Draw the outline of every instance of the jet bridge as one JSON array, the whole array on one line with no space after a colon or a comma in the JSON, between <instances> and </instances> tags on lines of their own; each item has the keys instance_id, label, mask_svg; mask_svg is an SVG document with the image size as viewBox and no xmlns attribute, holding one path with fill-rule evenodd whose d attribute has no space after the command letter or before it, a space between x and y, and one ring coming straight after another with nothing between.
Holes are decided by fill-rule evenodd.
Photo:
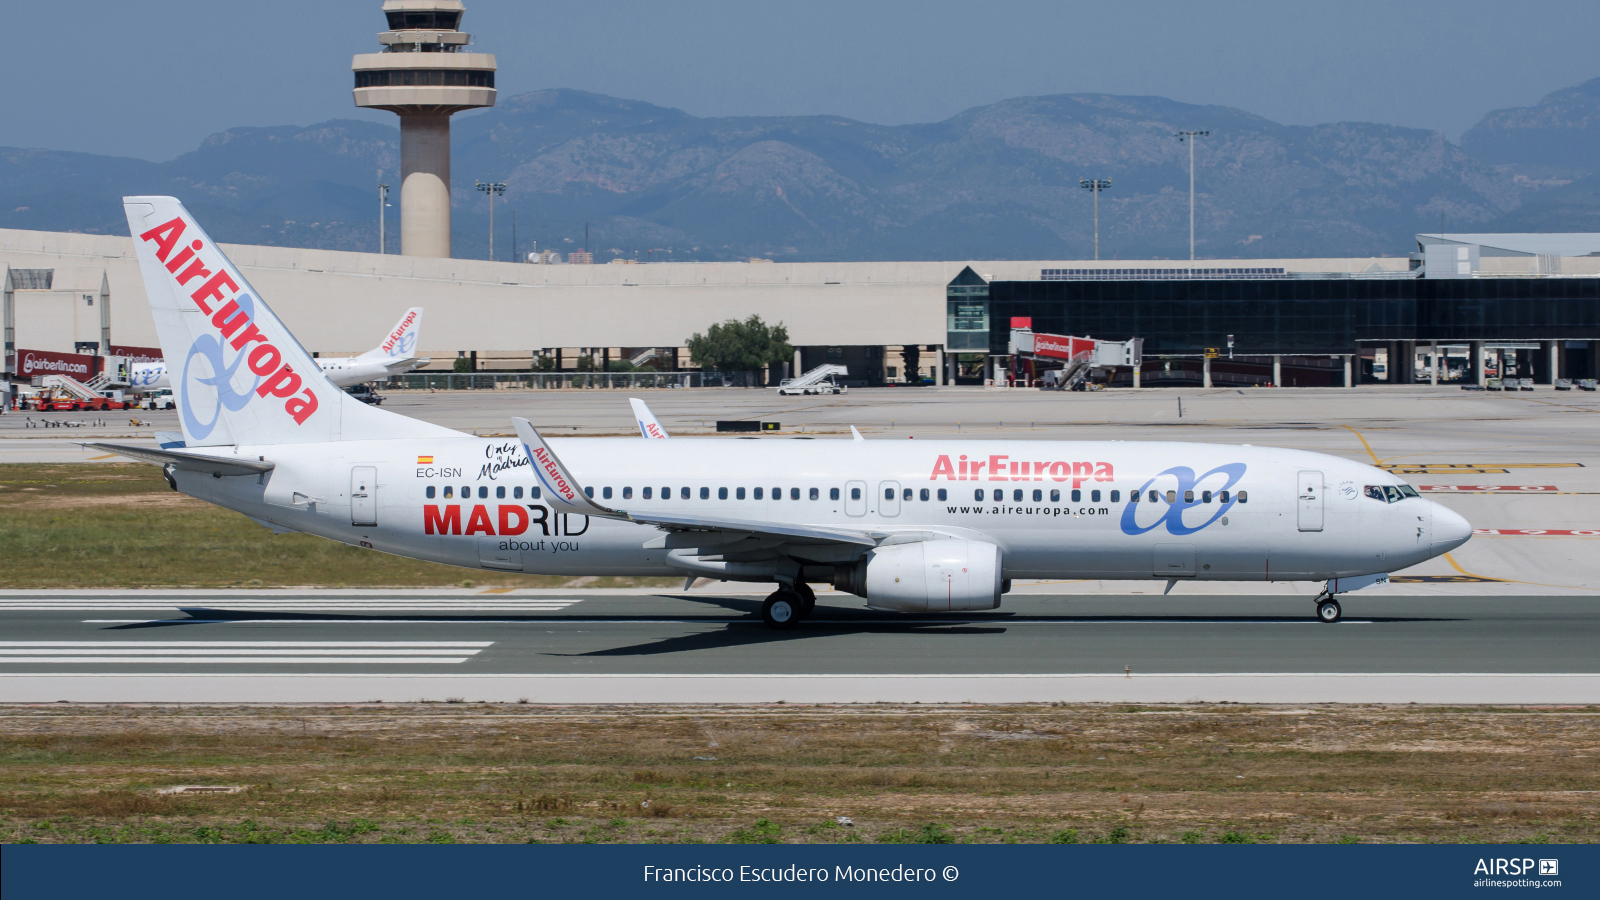
<instances>
[{"instance_id":1,"label":"jet bridge","mask_svg":"<svg viewBox=\"0 0 1600 900\"><path fill-rule=\"evenodd\" d=\"M1127 366L1138 367L1142 362L1142 338L1134 338L1124 342L1103 341L1087 337L1038 333L1027 327L1012 328L1009 347L1013 362L1013 381L1020 380L1026 385L1056 390L1078 390L1094 370Z\"/></svg>"}]
</instances>

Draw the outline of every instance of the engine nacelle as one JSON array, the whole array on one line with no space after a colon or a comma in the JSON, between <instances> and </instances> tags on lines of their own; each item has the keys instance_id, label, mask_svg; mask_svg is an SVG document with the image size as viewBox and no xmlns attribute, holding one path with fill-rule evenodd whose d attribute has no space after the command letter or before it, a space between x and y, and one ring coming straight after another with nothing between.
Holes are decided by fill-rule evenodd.
<instances>
[{"instance_id":1,"label":"engine nacelle","mask_svg":"<svg viewBox=\"0 0 1600 900\"><path fill-rule=\"evenodd\" d=\"M870 608L910 612L997 609L1002 592L1001 548L993 544L955 539L946 539L883 546L873 550L862 560L849 567L836 566L834 582L836 588L864 597Z\"/></svg>"}]
</instances>

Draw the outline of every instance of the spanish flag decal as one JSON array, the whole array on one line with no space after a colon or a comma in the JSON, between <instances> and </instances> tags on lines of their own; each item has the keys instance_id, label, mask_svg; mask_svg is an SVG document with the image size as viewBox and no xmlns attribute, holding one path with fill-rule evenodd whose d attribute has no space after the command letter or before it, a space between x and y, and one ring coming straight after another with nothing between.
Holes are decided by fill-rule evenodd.
<instances>
[{"instance_id":1,"label":"spanish flag decal","mask_svg":"<svg viewBox=\"0 0 1600 900\"><path fill-rule=\"evenodd\" d=\"M424 465L433 464L435 458L431 455L419 455L417 458L417 465Z\"/></svg>"}]
</instances>

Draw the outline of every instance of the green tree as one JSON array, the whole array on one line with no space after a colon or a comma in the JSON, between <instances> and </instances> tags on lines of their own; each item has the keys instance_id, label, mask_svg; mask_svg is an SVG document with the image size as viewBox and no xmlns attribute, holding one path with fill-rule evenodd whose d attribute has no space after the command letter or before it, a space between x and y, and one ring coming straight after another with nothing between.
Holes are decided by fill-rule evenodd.
<instances>
[{"instance_id":1,"label":"green tree","mask_svg":"<svg viewBox=\"0 0 1600 900\"><path fill-rule=\"evenodd\" d=\"M710 326L705 334L695 333L686 343L692 361L703 368L727 372L755 370L792 359L793 349L789 343L786 327L782 323L772 326L766 325L757 314L743 321L732 319Z\"/></svg>"},{"instance_id":2,"label":"green tree","mask_svg":"<svg viewBox=\"0 0 1600 900\"><path fill-rule=\"evenodd\" d=\"M470 357L462 356L454 360L453 365L453 371L460 373L469 373L474 371L473 361Z\"/></svg>"}]
</instances>

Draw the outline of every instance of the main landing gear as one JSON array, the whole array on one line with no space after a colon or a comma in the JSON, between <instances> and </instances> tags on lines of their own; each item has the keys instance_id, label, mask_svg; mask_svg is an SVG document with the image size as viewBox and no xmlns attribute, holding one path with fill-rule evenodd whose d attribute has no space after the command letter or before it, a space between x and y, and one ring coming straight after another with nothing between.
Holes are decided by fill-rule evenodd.
<instances>
[{"instance_id":1,"label":"main landing gear","mask_svg":"<svg viewBox=\"0 0 1600 900\"><path fill-rule=\"evenodd\" d=\"M799 621L811 615L815 605L815 595L810 586L802 582L791 587L783 586L774 592L764 601L761 612L762 617L767 626L776 630L787 630L796 626Z\"/></svg>"},{"instance_id":2,"label":"main landing gear","mask_svg":"<svg viewBox=\"0 0 1600 900\"><path fill-rule=\"evenodd\" d=\"M1316 615L1319 621L1326 623L1337 623L1342 618L1342 608L1333 595L1323 594L1316 600Z\"/></svg>"}]
</instances>

